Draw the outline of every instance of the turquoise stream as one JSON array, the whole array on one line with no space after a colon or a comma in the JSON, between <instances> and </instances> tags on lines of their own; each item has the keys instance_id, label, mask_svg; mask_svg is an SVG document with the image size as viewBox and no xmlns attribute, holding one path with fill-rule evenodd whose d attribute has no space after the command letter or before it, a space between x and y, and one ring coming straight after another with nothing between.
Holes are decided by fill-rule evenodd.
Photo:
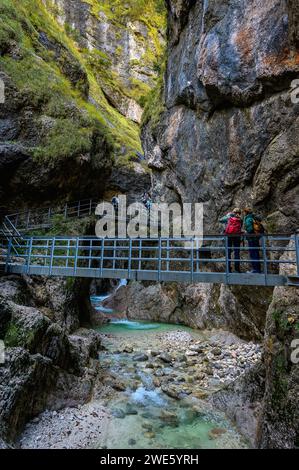
<instances>
[{"instance_id":1,"label":"turquoise stream","mask_svg":"<svg viewBox=\"0 0 299 470\"><path fill-rule=\"evenodd\" d=\"M145 351L150 348L160 350L164 347L161 341L161 334L173 331L187 331L198 339L204 335L184 326L154 323L150 322L113 319L110 313L110 323L96 329L105 335L103 342L106 349L100 355L101 366L106 373L118 378L126 385L126 390L114 393L105 403L113 417L108 427L105 439L105 446L109 449L121 448L168 449L237 448L247 448L247 444L234 427L227 419L224 414L216 410L207 402L188 396L180 400L172 399L161 390L154 385L154 371L148 368L145 362L137 362L133 360L134 353L128 353L120 352L119 347L124 344L133 346L135 351ZM98 297L91 300L97 305L102 300ZM165 373L169 373L169 367L165 364Z\"/></svg>"}]
</instances>

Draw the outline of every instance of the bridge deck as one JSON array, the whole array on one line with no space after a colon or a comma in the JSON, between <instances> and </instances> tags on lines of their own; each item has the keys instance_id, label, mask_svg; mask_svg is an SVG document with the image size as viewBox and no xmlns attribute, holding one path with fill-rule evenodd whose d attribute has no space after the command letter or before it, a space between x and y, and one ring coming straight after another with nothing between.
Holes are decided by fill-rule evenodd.
<instances>
[{"instance_id":1,"label":"bridge deck","mask_svg":"<svg viewBox=\"0 0 299 470\"><path fill-rule=\"evenodd\" d=\"M299 236L275 235L264 235L259 241L262 274L245 272L251 268L250 251L247 245L241 246L239 262L243 273L230 273L230 263L235 261L229 248L228 237L222 235L190 239L101 239L94 237L20 237L17 241L15 237L7 237L2 244L2 266L7 273L15 273L31 275L70 277L108 278L172 282L203 283L217 283L233 285L270 286L299 285ZM280 264L285 265L292 276L278 274Z\"/></svg>"}]
</instances>

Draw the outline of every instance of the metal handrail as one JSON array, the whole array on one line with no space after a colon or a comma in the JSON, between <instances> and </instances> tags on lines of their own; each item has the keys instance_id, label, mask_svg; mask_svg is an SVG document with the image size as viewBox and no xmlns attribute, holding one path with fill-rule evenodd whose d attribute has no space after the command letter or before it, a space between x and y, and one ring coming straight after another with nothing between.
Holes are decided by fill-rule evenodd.
<instances>
[{"instance_id":1,"label":"metal handrail","mask_svg":"<svg viewBox=\"0 0 299 470\"><path fill-rule=\"evenodd\" d=\"M98 202L92 199L85 199L87 200L82 200L65 204L57 208L51 208L31 209L27 211L12 213L7 215L6 217L13 225L21 230L30 230L40 228L47 228L55 216L63 216L64 219L75 217L91 216L93 212L98 204Z\"/></svg>"},{"instance_id":2,"label":"metal handrail","mask_svg":"<svg viewBox=\"0 0 299 470\"><path fill-rule=\"evenodd\" d=\"M286 283L286 277L279 275L277 269L280 264L296 266L298 274L299 252L298 236L283 237L284 241L295 241L294 248L277 247L269 244L281 239L280 235L264 235L260 237L261 244L259 248L261 255L260 263L262 270L262 274L249 275L231 274L229 265L234 262L240 262L242 267L252 262L249 255L252 247L242 247L239 259L229 258L230 250L227 245L228 236L221 235L200 237L201 242L218 242L217 247L198 246L198 239L192 238L158 238L154 239L142 238L102 239L90 236L76 237L59 236L55 237L38 236L30 237L20 237L17 244L14 236L8 237L0 247L7 249L6 268L7 272L20 272L30 274L99 277L118 277L122 275L129 279L133 278L150 279L154 276L157 281L188 279L188 282L200 281L202 277L204 282L219 282L258 285L282 285ZM280 251L287 252L289 257L277 257ZM190 246L177 246L188 242ZM293 259L289 258L293 252ZM210 251L210 257L206 254Z\"/></svg>"},{"instance_id":3,"label":"metal handrail","mask_svg":"<svg viewBox=\"0 0 299 470\"><path fill-rule=\"evenodd\" d=\"M62 215L65 219L75 217L90 216L99 204L99 202L93 199L85 199L66 203L56 208L51 207L45 208L29 209L21 212L11 213L6 216L13 224L13 225L21 230L30 230L43 227L45 228L49 226L51 220L56 216ZM117 219L127 221L131 219L128 217L126 218L119 218ZM144 214L148 214L148 211L144 206ZM36 219L41 219L39 223L36 223Z\"/></svg>"}]
</instances>

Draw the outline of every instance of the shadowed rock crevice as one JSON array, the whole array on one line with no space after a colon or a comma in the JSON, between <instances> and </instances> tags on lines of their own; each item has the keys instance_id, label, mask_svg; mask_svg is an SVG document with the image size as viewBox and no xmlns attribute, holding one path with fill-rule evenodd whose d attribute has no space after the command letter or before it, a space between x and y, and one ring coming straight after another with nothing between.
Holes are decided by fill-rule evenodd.
<instances>
[{"instance_id":1,"label":"shadowed rock crevice","mask_svg":"<svg viewBox=\"0 0 299 470\"><path fill-rule=\"evenodd\" d=\"M12 444L27 422L46 408L54 410L69 406L74 406L89 400L97 377L98 366L97 353L100 347L100 340L97 333L80 327L82 321L86 323L89 319L87 315L86 286L80 286L80 281L76 281L76 288L64 280L31 279L14 276L0 277L0 339L5 341L6 349L6 361L0 368L0 436Z\"/></svg>"}]
</instances>

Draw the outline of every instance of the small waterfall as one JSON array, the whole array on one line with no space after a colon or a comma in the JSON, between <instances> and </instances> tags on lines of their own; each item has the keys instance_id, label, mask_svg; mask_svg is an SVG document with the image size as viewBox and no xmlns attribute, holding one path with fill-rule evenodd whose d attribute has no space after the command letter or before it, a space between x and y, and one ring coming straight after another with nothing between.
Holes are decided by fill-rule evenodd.
<instances>
[{"instance_id":1,"label":"small waterfall","mask_svg":"<svg viewBox=\"0 0 299 470\"><path fill-rule=\"evenodd\" d=\"M111 324L117 326L123 327L124 329L135 330L146 330L155 329L159 328L160 324L152 324L140 321L133 321L126 319L112 319L110 323Z\"/></svg>"},{"instance_id":2,"label":"small waterfall","mask_svg":"<svg viewBox=\"0 0 299 470\"><path fill-rule=\"evenodd\" d=\"M120 287L127 286L128 282L127 279L121 279L117 287L115 292L117 292Z\"/></svg>"},{"instance_id":3,"label":"small waterfall","mask_svg":"<svg viewBox=\"0 0 299 470\"><path fill-rule=\"evenodd\" d=\"M148 405L153 404L159 407L162 407L166 405L167 401L155 390L147 390L145 387L141 386L131 395L131 398L134 403L140 404L144 406Z\"/></svg>"},{"instance_id":4,"label":"small waterfall","mask_svg":"<svg viewBox=\"0 0 299 470\"><path fill-rule=\"evenodd\" d=\"M107 293L109 294L96 295L92 295L90 298L91 303L96 311L106 314L110 314L109 315L113 314L114 310L110 308L107 308L103 306L103 302L110 297L114 293ZM125 279L121 279L114 292L115 294L119 288L127 285L127 280Z\"/></svg>"},{"instance_id":5,"label":"small waterfall","mask_svg":"<svg viewBox=\"0 0 299 470\"><path fill-rule=\"evenodd\" d=\"M104 295L100 295L98 296L94 295L90 296L90 300L93 305L96 305L102 302L109 297L109 294L102 294Z\"/></svg>"}]
</instances>

